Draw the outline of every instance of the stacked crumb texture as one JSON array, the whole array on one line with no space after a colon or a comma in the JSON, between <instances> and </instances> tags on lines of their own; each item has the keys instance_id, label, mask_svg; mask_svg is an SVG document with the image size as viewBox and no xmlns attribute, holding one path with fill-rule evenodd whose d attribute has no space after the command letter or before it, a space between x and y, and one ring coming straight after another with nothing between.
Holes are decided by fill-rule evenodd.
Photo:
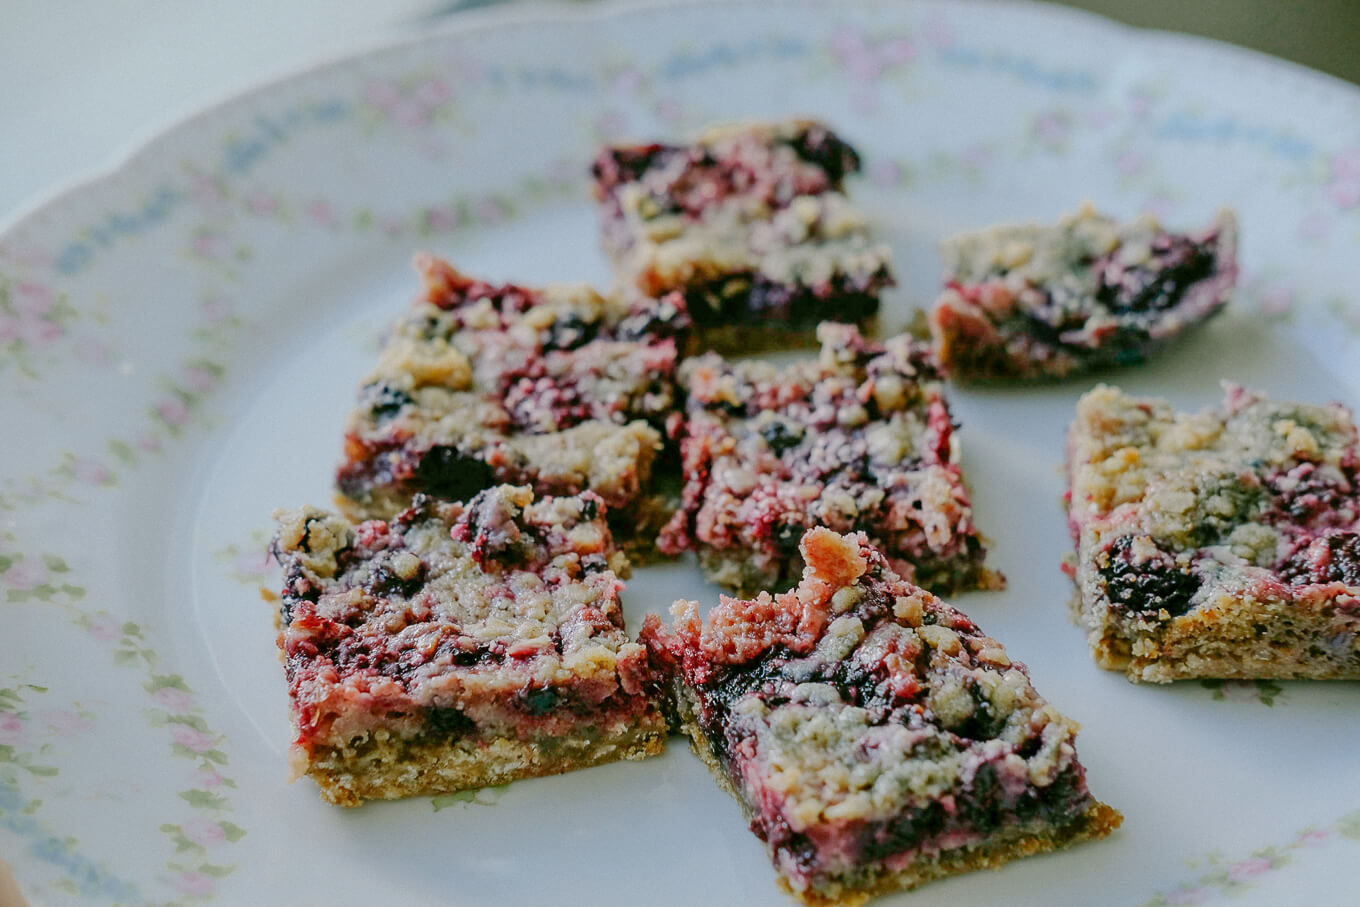
<instances>
[{"instance_id":1,"label":"stacked crumb texture","mask_svg":"<svg viewBox=\"0 0 1360 907\"><path fill-rule=\"evenodd\" d=\"M782 885L806 904L860 904L870 896L1106 835L1121 823L1120 814L1091 797L1074 745L1076 727L1035 691L1024 668L962 613L898 576L863 534L840 535L821 527L804 535L800 546L808 564L801 583L791 592L744 601L726 597L702 619L694 602L677 602L673 628L650 616L642 635L656 662L676 676L678 720L720 784L738 800L770 854Z\"/></svg>"},{"instance_id":2,"label":"stacked crumb texture","mask_svg":"<svg viewBox=\"0 0 1360 907\"><path fill-rule=\"evenodd\" d=\"M675 404L676 339L686 331L682 314L659 304L640 302L629 308L584 286L553 285L537 289L473 280L431 255L416 258L425 289L411 309L392 326L375 370L368 376L347 424L344 459L336 479L345 511L356 518L389 518L407 507L416 493L460 501L499 483L530 485L538 494L570 495L589 490L603 498L620 526L657 526L648 494L653 464L662 446L662 425Z\"/></svg>"},{"instance_id":3,"label":"stacked crumb texture","mask_svg":"<svg viewBox=\"0 0 1360 907\"><path fill-rule=\"evenodd\" d=\"M660 752L666 730L661 711L646 690L650 678L646 651L626 635L618 596L628 561L614 548L598 494L536 498L527 487L497 486L463 504L420 497L391 521L371 520L357 525L313 507L279 513L274 551L285 572L279 644L284 657L295 734L290 757L295 774L311 775L329 802L350 806L363 800L449 792Z\"/></svg>"},{"instance_id":4,"label":"stacked crumb texture","mask_svg":"<svg viewBox=\"0 0 1360 907\"><path fill-rule=\"evenodd\" d=\"M1194 414L1177 412L1164 400L1135 398L1103 385L1082 397L1069 436L1070 524L1077 546L1078 607L1097 662L1141 681L1168 681L1181 678L1360 678L1360 452L1353 415L1339 404L1322 406L1277 402L1230 384L1222 407Z\"/></svg>"},{"instance_id":5,"label":"stacked crumb texture","mask_svg":"<svg viewBox=\"0 0 1360 907\"><path fill-rule=\"evenodd\" d=\"M1237 278L1235 217L1226 210L1205 230L1189 234L1171 233L1148 215L1123 225L1086 207L1053 225L1006 225L956 237L945 244L947 286L931 311L930 322L940 359L950 375L962 379L1018 379L1059 378L1104 367L1132 364L1149 359L1190 328L1218 312L1227 301Z\"/></svg>"},{"instance_id":6,"label":"stacked crumb texture","mask_svg":"<svg viewBox=\"0 0 1360 907\"><path fill-rule=\"evenodd\" d=\"M689 144L620 145L604 149L594 161L595 193L601 207L604 249L614 262L618 281L648 297L666 300L689 314L705 347L732 350L787 345L805 337L820 320L829 319L865 325L878 313L880 292L893 284L888 248L872 240L868 222L844 195L843 179L861 168L857 152L823 125L806 121L713 128Z\"/></svg>"},{"instance_id":7,"label":"stacked crumb texture","mask_svg":"<svg viewBox=\"0 0 1360 907\"><path fill-rule=\"evenodd\" d=\"M852 326L825 322L819 329L821 356L781 368L765 361L728 361L713 353L686 361L679 373L688 404L680 441L685 484L680 508L662 533L659 547L669 554L693 548L711 580L746 593L789 585L803 568L797 545L806 530L820 525L841 532L862 530L891 557L898 571L937 591L1000 586L1001 578L983 566L984 549L972 520L972 507L958 462L958 449L938 367L928 347L903 334L878 344L865 338Z\"/></svg>"}]
</instances>

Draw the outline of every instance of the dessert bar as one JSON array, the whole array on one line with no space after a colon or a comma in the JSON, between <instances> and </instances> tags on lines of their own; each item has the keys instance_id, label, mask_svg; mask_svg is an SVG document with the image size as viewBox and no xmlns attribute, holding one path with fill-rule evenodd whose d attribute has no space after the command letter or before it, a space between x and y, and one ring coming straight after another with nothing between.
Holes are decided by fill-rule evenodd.
<instances>
[{"instance_id":1,"label":"dessert bar","mask_svg":"<svg viewBox=\"0 0 1360 907\"><path fill-rule=\"evenodd\" d=\"M1025 668L962 613L898 576L861 532L843 536L821 527L802 536L801 551L808 565L796 590L743 601L726 597L702 619L694 602L676 602L672 628L650 615L641 634L658 668L675 674L677 719L721 786L736 798L774 863L779 884L807 905L856 905L878 894L1104 836L1121 824L1121 814L1091 796L1074 745L1076 726L1036 692Z\"/></svg>"},{"instance_id":2,"label":"dessert bar","mask_svg":"<svg viewBox=\"0 0 1360 907\"><path fill-rule=\"evenodd\" d=\"M1070 526L1076 545L1077 609L1097 662L1139 681L1167 681L1183 678L1360 678L1360 450L1354 418L1344 406L1279 402L1229 384L1222 407L1198 413L1177 413L1166 400L1133 397L1103 385L1082 396L1069 434Z\"/></svg>"},{"instance_id":3,"label":"dessert bar","mask_svg":"<svg viewBox=\"0 0 1360 907\"><path fill-rule=\"evenodd\" d=\"M660 303L639 303L629 308L582 285L552 285L539 289L493 284L467 277L432 255L415 260L425 286L420 299L392 326L376 370L366 379L347 425L344 460L336 475L342 509L354 519L389 518L408 507L415 493L460 501L498 483L530 485L538 494L597 493L608 505L618 531L644 525L653 536L661 520L650 510L658 504L648 493L653 463L662 447L661 427L674 404L677 339L686 331L684 315Z\"/></svg>"},{"instance_id":4,"label":"dessert bar","mask_svg":"<svg viewBox=\"0 0 1360 907\"><path fill-rule=\"evenodd\" d=\"M667 728L661 711L646 691L651 682L645 648L627 638L618 596L627 559L613 547L601 498L595 494L538 498L526 487L499 486L478 493L467 505L420 496L395 519L355 524L313 507L279 513L273 552L285 571L279 639L288 681L295 738L289 752L294 776L310 775L328 802L351 807L364 800L444 793L660 753Z\"/></svg>"},{"instance_id":5,"label":"dessert bar","mask_svg":"<svg viewBox=\"0 0 1360 907\"><path fill-rule=\"evenodd\" d=\"M1195 234L1170 233L1149 216L1123 225L1086 207L1055 225L1007 225L957 237L945 244L946 287L929 316L939 358L952 378L969 379L1018 379L1059 378L1098 368L1143 362L1188 329L1214 315L1225 305L1236 280L1236 221L1231 213L1223 211L1212 225Z\"/></svg>"},{"instance_id":6,"label":"dessert bar","mask_svg":"<svg viewBox=\"0 0 1360 907\"><path fill-rule=\"evenodd\" d=\"M904 335L876 344L847 324L824 323L818 330L820 356L781 368L764 361L728 361L713 353L688 360L679 369L688 407L680 442L684 484L681 504L659 538L658 549L669 554L693 548L711 580L746 593L795 582L802 567L797 546L805 530L819 525L838 531L862 530L893 560L896 570L919 584L938 591L1000 586L1002 577L983 566L985 550L973 522L970 498L961 475L956 439L938 368L928 346Z\"/></svg>"},{"instance_id":7,"label":"dessert bar","mask_svg":"<svg viewBox=\"0 0 1360 907\"><path fill-rule=\"evenodd\" d=\"M594 162L595 194L601 206L604 246L622 283L651 298L662 298L689 313L702 346L732 351L807 342L816 323L829 318L867 326L878 313L880 291L893 284L887 247L871 240L868 223L843 195L843 179L861 168L857 152L824 126L807 120L786 123L730 126L709 130L693 143L626 145L604 148Z\"/></svg>"}]
</instances>

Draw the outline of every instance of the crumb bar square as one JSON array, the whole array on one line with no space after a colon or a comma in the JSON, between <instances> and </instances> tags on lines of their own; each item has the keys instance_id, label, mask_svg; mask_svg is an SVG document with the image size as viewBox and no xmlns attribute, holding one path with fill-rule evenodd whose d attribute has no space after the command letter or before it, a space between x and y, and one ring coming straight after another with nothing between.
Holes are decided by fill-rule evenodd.
<instances>
[{"instance_id":1,"label":"crumb bar square","mask_svg":"<svg viewBox=\"0 0 1360 907\"><path fill-rule=\"evenodd\" d=\"M1068 438L1070 528L1077 546L1074 576L1079 591L1075 604L1097 663L1137 681L1165 682L1187 678L1360 678L1360 449L1352 413L1339 404L1321 406L1276 401L1229 384L1221 407L1198 413L1176 412L1166 400L1134 397L1101 385L1081 398Z\"/></svg>"},{"instance_id":2,"label":"crumb bar square","mask_svg":"<svg viewBox=\"0 0 1360 907\"><path fill-rule=\"evenodd\" d=\"M1183 332L1222 310L1237 279L1235 216L1225 210L1202 232L1186 234L1169 232L1149 215L1123 225L1086 207L1052 225L1006 225L956 237L945 244L946 286L929 316L939 358L950 376L961 379L1025 379L1060 378L1094 369L1142 362L1152 357Z\"/></svg>"},{"instance_id":3,"label":"crumb bar square","mask_svg":"<svg viewBox=\"0 0 1360 907\"><path fill-rule=\"evenodd\" d=\"M418 496L409 508L390 521L371 520L358 525L314 507L281 512L272 551L284 570L279 645L284 657L295 736L289 752L293 774L313 777L326 801L351 807L365 800L445 793L660 753L666 732L664 715L646 689L653 688L645 649L626 635L618 594L628 561L612 544L601 498L593 493L535 499L529 488L501 486L481 492L465 504Z\"/></svg>"},{"instance_id":4,"label":"crumb bar square","mask_svg":"<svg viewBox=\"0 0 1360 907\"><path fill-rule=\"evenodd\" d=\"M415 260L425 287L420 299L392 327L375 370L366 379L347 423L344 456L336 477L342 510L355 519L386 519L406 509L415 493L462 501L498 483L530 485L539 494L560 495L592 490L608 504L617 531L640 525L654 533L664 519L651 511L659 504L648 494L653 464L662 447L663 422L674 406L677 341L686 330L683 314L660 303L647 302L628 307L583 285L550 285L539 289L492 284L465 276L437 257L422 255Z\"/></svg>"},{"instance_id":5,"label":"crumb bar square","mask_svg":"<svg viewBox=\"0 0 1360 907\"><path fill-rule=\"evenodd\" d=\"M927 345L902 334L879 344L865 339L853 326L825 322L818 330L821 356L781 368L764 360L730 361L712 353L685 361L679 373L688 404L680 442L684 483L681 504L659 538L658 549L669 554L694 549L705 572L716 582L746 594L795 582L801 568L797 545L806 530L821 525L837 531L862 530L893 559L896 570L935 591L1000 587L1001 576L983 566L985 550L973 521L970 497L961 474L956 438L938 367Z\"/></svg>"},{"instance_id":6,"label":"crumb bar square","mask_svg":"<svg viewBox=\"0 0 1360 907\"><path fill-rule=\"evenodd\" d=\"M887 247L872 241L867 222L843 195L843 179L861 168L857 151L824 126L808 121L717 127L690 144L621 145L602 149L594 163L595 195L601 206L604 248L614 263L620 282L648 297L663 298L688 312L703 346L731 350L777 347L808 340L816 324L828 318L867 326L878 313L880 291L893 284Z\"/></svg>"},{"instance_id":7,"label":"crumb bar square","mask_svg":"<svg viewBox=\"0 0 1360 907\"><path fill-rule=\"evenodd\" d=\"M796 590L742 601L726 597L702 619L694 602L676 602L671 628L651 614L641 633L657 668L675 675L677 720L722 787L736 798L774 863L780 885L807 905L857 905L876 895L1107 835L1121 823L1121 814L1091 796L1074 746L1077 727L1036 692L1024 667L959 611L901 578L861 532L843 536L819 527L800 540L807 567Z\"/></svg>"}]
</instances>

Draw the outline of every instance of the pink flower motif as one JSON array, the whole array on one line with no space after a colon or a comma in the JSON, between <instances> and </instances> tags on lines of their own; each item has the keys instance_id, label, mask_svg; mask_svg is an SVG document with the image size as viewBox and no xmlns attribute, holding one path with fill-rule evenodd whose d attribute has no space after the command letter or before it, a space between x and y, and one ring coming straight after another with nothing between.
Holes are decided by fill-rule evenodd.
<instances>
[{"instance_id":1,"label":"pink flower motif","mask_svg":"<svg viewBox=\"0 0 1360 907\"><path fill-rule=\"evenodd\" d=\"M210 846L222 843L226 840L226 835L222 826L217 822L207 819L195 818L182 823L180 827L181 831L187 839L202 846Z\"/></svg>"},{"instance_id":2,"label":"pink flower motif","mask_svg":"<svg viewBox=\"0 0 1360 907\"><path fill-rule=\"evenodd\" d=\"M111 473L101 462L91 458L77 458L72 465L74 478L80 483L92 486L100 486L108 484L114 479Z\"/></svg>"},{"instance_id":3,"label":"pink flower motif","mask_svg":"<svg viewBox=\"0 0 1360 907\"><path fill-rule=\"evenodd\" d=\"M0 745L6 745L16 747L20 746L24 743L26 726L24 720L18 716L11 713L2 713L0 717Z\"/></svg>"},{"instance_id":4,"label":"pink flower motif","mask_svg":"<svg viewBox=\"0 0 1360 907\"><path fill-rule=\"evenodd\" d=\"M917 55L915 46L909 39L898 37L886 40L880 48L880 53L883 60L887 65L897 65L913 61Z\"/></svg>"},{"instance_id":5,"label":"pink flower motif","mask_svg":"<svg viewBox=\"0 0 1360 907\"><path fill-rule=\"evenodd\" d=\"M679 122L683 116L683 106L673 98L664 98L657 101L654 112L656 117L663 122L671 124Z\"/></svg>"},{"instance_id":6,"label":"pink flower motif","mask_svg":"<svg viewBox=\"0 0 1360 907\"><path fill-rule=\"evenodd\" d=\"M973 144L964 149L960 154L960 159L965 165L976 168L980 168L987 164L992 155L991 151L984 145L980 144Z\"/></svg>"},{"instance_id":7,"label":"pink flower motif","mask_svg":"<svg viewBox=\"0 0 1360 907\"><path fill-rule=\"evenodd\" d=\"M63 332L62 327L43 316L20 312L16 315L0 318L0 341L17 340L24 344L32 346L44 346L61 336Z\"/></svg>"},{"instance_id":8,"label":"pink flower motif","mask_svg":"<svg viewBox=\"0 0 1360 907\"><path fill-rule=\"evenodd\" d=\"M843 63L849 60L866 55L868 48L867 43L861 30L846 27L837 30L828 41L831 54Z\"/></svg>"},{"instance_id":9,"label":"pink flower motif","mask_svg":"<svg viewBox=\"0 0 1360 907\"><path fill-rule=\"evenodd\" d=\"M233 309L232 303L227 299L214 295L204 298L200 304L200 311L205 320L214 323L222 321L231 316Z\"/></svg>"},{"instance_id":10,"label":"pink flower motif","mask_svg":"<svg viewBox=\"0 0 1360 907\"><path fill-rule=\"evenodd\" d=\"M624 115L616 110L606 110L594 119L594 127L597 134L608 137L617 135L627 130L627 121Z\"/></svg>"},{"instance_id":11,"label":"pink flower motif","mask_svg":"<svg viewBox=\"0 0 1360 907\"><path fill-rule=\"evenodd\" d=\"M1287 314L1293 307L1294 302L1293 295L1290 289L1286 287L1273 287L1261 293L1260 300L1260 305L1262 313L1268 316L1281 316Z\"/></svg>"},{"instance_id":12,"label":"pink flower motif","mask_svg":"<svg viewBox=\"0 0 1360 907\"><path fill-rule=\"evenodd\" d=\"M1229 865L1227 872L1227 876L1230 881L1241 883L1251 880L1271 870L1272 866L1271 861L1265 858L1251 858Z\"/></svg>"},{"instance_id":13,"label":"pink flower motif","mask_svg":"<svg viewBox=\"0 0 1360 907\"><path fill-rule=\"evenodd\" d=\"M456 210L445 207L427 209L426 216L426 224L432 231L443 232L451 231L457 227L458 218Z\"/></svg>"},{"instance_id":14,"label":"pink flower motif","mask_svg":"<svg viewBox=\"0 0 1360 907\"><path fill-rule=\"evenodd\" d=\"M213 260L224 258L228 250L228 244L225 238L219 234L205 231L200 233L194 238L192 246L193 252L201 257Z\"/></svg>"},{"instance_id":15,"label":"pink flower motif","mask_svg":"<svg viewBox=\"0 0 1360 907\"><path fill-rule=\"evenodd\" d=\"M1204 903L1212 893L1210 889L1203 887L1197 887L1188 889L1181 889L1170 893L1165 896L1166 902L1171 905L1196 905Z\"/></svg>"},{"instance_id":16,"label":"pink flower motif","mask_svg":"<svg viewBox=\"0 0 1360 907\"><path fill-rule=\"evenodd\" d=\"M143 435L137 441L137 447L145 452L152 453L160 451L162 444L161 439L153 435Z\"/></svg>"},{"instance_id":17,"label":"pink flower motif","mask_svg":"<svg viewBox=\"0 0 1360 907\"><path fill-rule=\"evenodd\" d=\"M1164 221L1175 207L1175 201L1166 195L1155 195L1148 198L1142 206L1143 213L1149 214Z\"/></svg>"},{"instance_id":18,"label":"pink flower motif","mask_svg":"<svg viewBox=\"0 0 1360 907\"><path fill-rule=\"evenodd\" d=\"M1341 177L1360 178L1360 145L1355 145L1336 153L1332 159L1332 169L1334 177Z\"/></svg>"},{"instance_id":19,"label":"pink flower motif","mask_svg":"<svg viewBox=\"0 0 1360 907\"><path fill-rule=\"evenodd\" d=\"M364 99L374 106L384 111L401 102L401 94L399 88L392 82L385 80L372 82L365 86L362 92Z\"/></svg>"},{"instance_id":20,"label":"pink flower motif","mask_svg":"<svg viewBox=\"0 0 1360 907\"><path fill-rule=\"evenodd\" d=\"M1135 151L1125 151L1115 161L1116 170L1123 176L1131 176L1140 172L1145 168L1146 160L1144 156Z\"/></svg>"},{"instance_id":21,"label":"pink flower motif","mask_svg":"<svg viewBox=\"0 0 1360 907\"><path fill-rule=\"evenodd\" d=\"M433 110L449 101L453 94L449 86L444 80L435 78L428 80L417 85L411 99L428 110Z\"/></svg>"},{"instance_id":22,"label":"pink flower motif","mask_svg":"<svg viewBox=\"0 0 1360 907\"><path fill-rule=\"evenodd\" d=\"M1329 194L1333 202L1342 209L1349 209L1360 205L1360 177L1348 177L1334 180L1331 184Z\"/></svg>"},{"instance_id":23,"label":"pink flower motif","mask_svg":"<svg viewBox=\"0 0 1360 907\"><path fill-rule=\"evenodd\" d=\"M172 687L163 687L152 693L152 699L168 711L177 714L188 712L194 707L195 701L192 694L183 690Z\"/></svg>"},{"instance_id":24,"label":"pink flower motif","mask_svg":"<svg viewBox=\"0 0 1360 907\"><path fill-rule=\"evenodd\" d=\"M546 177L550 183L561 186L573 184L577 176L577 169L570 160L560 157L553 160L549 165L546 173Z\"/></svg>"},{"instance_id":25,"label":"pink flower motif","mask_svg":"<svg viewBox=\"0 0 1360 907\"><path fill-rule=\"evenodd\" d=\"M506 219L508 212L502 203L498 199L488 197L478 202L475 207L474 214L481 223L494 226L501 223Z\"/></svg>"},{"instance_id":26,"label":"pink flower motif","mask_svg":"<svg viewBox=\"0 0 1360 907\"><path fill-rule=\"evenodd\" d=\"M41 718L44 729L48 732L57 736L68 737L89 731L94 726L91 720L69 710L49 710L41 713Z\"/></svg>"},{"instance_id":27,"label":"pink flower motif","mask_svg":"<svg viewBox=\"0 0 1360 907\"><path fill-rule=\"evenodd\" d=\"M102 341L92 338L84 338L75 345L74 350L76 357L81 361L87 364L98 367L108 367L112 362L113 357L110 348Z\"/></svg>"},{"instance_id":28,"label":"pink flower motif","mask_svg":"<svg viewBox=\"0 0 1360 907\"><path fill-rule=\"evenodd\" d=\"M210 768L198 771L194 776L194 782L196 787L203 789L212 790L222 786L227 779L223 776L219 774L216 770Z\"/></svg>"},{"instance_id":29,"label":"pink flower motif","mask_svg":"<svg viewBox=\"0 0 1360 907\"><path fill-rule=\"evenodd\" d=\"M308 214L315 223L322 227L333 228L339 225L339 218L331 204L324 200L318 200L308 207Z\"/></svg>"},{"instance_id":30,"label":"pink flower motif","mask_svg":"<svg viewBox=\"0 0 1360 907\"><path fill-rule=\"evenodd\" d=\"M382 218L380 223L381 229L389 236L394 238L402 236L406 231L407 227L405 223L401 218L394 216Z\"/></svg>"},{"instance_id":31,"label":"pink flower motif","mask_svg":"<svg viewBox=\"0 0 1360 907\"><path fill-rule=\"evenodd\" d=\"M48 573L45 567L32 559L25 557L19 557L0 577L4 584L15 590L30 590L46 582L48 578Z\"/></svg>"},{"instance_id":32,"label":"pink flower motif","mask_svg":"<svg viewBox=\"0 0 1360 907\"><path fill-rule=\"evenodd\" d=\"M1069 124L1066 116L1059 112L1050 111L1042 114L1037 117L1034 124L1034 131L1041 140L1051 145L1059 144L1067 138L1069 131Z\"/></svg>"},{"instance_id":33,"label":"pink flower motif","mask_svg":"<svg viewBox=\"0 0 1360 907\"><path fill-rule=\"evenodd\" d=\"M235 558L232 563L233 568L244 573L263 575L269 573L271 557L268 551L263 549L258 551L246 551Z\"/></svg>"},{"instance_id":34,"label":"pink flower motif","mask_svg":"<svg viewBox=\"0 0 1360 907\"><path fill-rule=\"evenodd\" d=\"M1145 93L1138 92L1132 95L1129 100L1129 110L1131 115L1135 118L1142 118L1150 113L1152 106L1152 99Z\"/></svg>"},{"instance_id":35,"label":"pink flower motif","mask_svg":"<svg viewBox=\"0 0 1360 907\"><path fill-rule=\"evenodd\" d=\"M1332 220L1328 215L1318 212L1314 212L1305 216L1300 222L1298 228L1298 233L1301 238L1308 240L1318 240L1324 238L1330 231L1333 225Z\"/></svg>"},{"instance_id":36,"label":"pink flower motif","mask_svg":"<svg viewBox=\"0 0 1360 907\"><path fill-rule=\"evenodd\" d=\"M1332 840L1332 833L1327 830L1311 830L1301 833L1298 839L1298 843L1304 846L1319 846L1328 843Z\"/></svg>"},{"instance_id":37,"label":"pink flower motif","mask_svg":"<svg viewBox=\"0 0 1360 907\"><path fill-rule=\"evenodd\" d=\"M643 79L641 72L633 67L627 67L619 72L613 79L613 89L621 94L630 95L636 94L642 85Z\"/></svg>"},{"instance_id":38,"label":"pink flower motif","mask_svg":"<svg viewBox=\"0 0 1360 907\"><path fill-rule=\"evenodd\" d=\"M51 310L54 300L54 295L50 289L45 286L31 282L21 282L13 289L13 300L18 311L37 316L44 316Z\"/></svg>"},{"instance_id":39,"label":"pink flower motif","mask_svg":"<svg viewBox=\"0 0 1360 907\"><path fill-rule=\"evenodd\" d=\"M902 177L901 168L895 161L883 159L876 162L870 167L868 175L873 183L880 186L889 187L898 185Z\"/></svg>"},{"instance_id":40,"label":"pink flower motif","mask_svg":"<svg viewBox=\"0 0 1360 907\"><path fill-rule=\"evenodd\" d=\"M172 878L170 885L183 894L194 896L205 896L213 893L215 886L214 880L208 875L197 872L183 872Z\"/></svg>"},{"instance_id":41,"label":"pink flower motif","mask_svg":"<svg viewBox=\"0 0 1360 907\"><path fill-rule=\"evenodd\" d=\"M167 424L173 426L180 426L188 419L188 409L185 403L175 396L162 401L155 406L156 411Z\"/></svg>"},{"instance_id":42,"label":"pink flower motif","mask_svg":"<svg viewBox=\"0 0 1360 907\"><path fill-rule=\"evenodd\" d=\"M183 382L189 389L198 393L204 393L212 389L217 383L217 377L211 370L201 366L187 366L182 373Z\"/></svg>"},{"instance_id":43,"label":"pink flower motif","mask_svg":"<svg viewBox=\"0 0 1360 907\"><path fill-rule=\"evenodd\" d=\"M205 752L214 748L216 744L215 738L211 735L182 724L175 724L172 729L172 738L177 743L196 752Z\"/></svg>"},{"instance_id":44,"label":"pink flower motif","mask_svg":"<svg viewBox=\"0 0 1360 907\"><path fill-rule=\"evenodd\" d=\"M101 614L96 616L91 620L87 629L90 634L101 641L111 641L117 639L121 636L121 622L107 614Z\"/></svg>"},{"instance_id":45,"label":"pink flower motif","mask_svg":"<svg viewBox=\"0 0 1360 907\"><path fill-rule=\"evenodd\" d=\"M1254 682L1243 680L1228 680L1223 682L1220 690L1225 700L1240 702L1259 702L1259 695Z\"/></svg>"},{"instance_id":46,"label":"pink flower motif","mask_svg":"<svg viewBox=\"0 0 1360 907\"><path fill-rule=\"evenodd\" d=\"M278 213L279 207L277 199L264 193L258 193L250 197L247 203L248 208L252 213L262 216L273 216Z\"/></svg>"},{"instance_id":47,"label":"pink flower motif","mask_svg":"<svg viewBox=\"0 0 1360 907\"><path fill-rule=\"evenodd\" d=\"M198 203L207 208L212 209L220 208L225 202L225 196L218 181L214 178L200 173L194 180L191 190L192 194Z\"/></svg>"}]
</instances>

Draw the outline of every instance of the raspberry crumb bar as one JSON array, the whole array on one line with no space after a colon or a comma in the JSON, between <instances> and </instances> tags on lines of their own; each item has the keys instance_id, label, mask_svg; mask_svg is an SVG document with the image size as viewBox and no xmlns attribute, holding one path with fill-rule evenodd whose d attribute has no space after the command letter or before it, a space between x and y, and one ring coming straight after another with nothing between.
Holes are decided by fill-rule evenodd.
<instances>
[{"instance_id":1,"label":"raspberry crumb bar","mask_svg":"<svg viewBox=\"0 0 1360 907\"><path fill-rule=\"evenodd\" d=\"M1088 629L1094 657L1102 667L1125 671L1131 680L1164 682L1184 678L1360 678L1360 449L1352 414L1340 404L1320 406L1278 402L1229 384L1222 408L1195 414L1176 413L1165 400L1133 398L1112 387L1099 386L1081 398L1069 435L1070 526L1077 545L1078 616Z\"/></svg>"},{"instance_id":2,"label":"raspberry crumb bar","mask_svg":"<svg viewBox=\"0 0 1360 907\"><path fill-rule=\"evenodd\" d=\"M645 648L626 637L618 595L627 561L613 546L596 494L536 499L528 488L503 486L481 492L466 505L421 497L390 522L375 520L357 525L312 507L280 513L273 551L285 571L279 644L284 656L295 736L289 756L295 776L308 774L320 785L324 800L349 807L373 799L444 793L660 753L666 731L664 717L643 687L652 687Z\"/></svg>"},{"instance_id":3,"label":"raspberry crumb bar","mask_svg":"<svg viewBox=\"0 0 1360 907\"><path fill-rule=\"evenodd\" d=\"M596 198L601 202L604 246L623 283L652 298L663 298L688 312L707 347L731 350L778 346L807 339L819 320L834 319L866 325L877 315L880 291L893 284L887 247L871 242L867 222L849 203L842 191L843 178L861 168L856 151L823 126L806 120L778 124L716 127L688 145L649 144L609 147L600 152L593 165Z\"/></svg>"},{"instance_id":4,"label":"raspberry crumb bar","mask_svg":"<svg viewBox=\"0 0 1360 907\"><path fill-rule=\"evenodd\" d=\"M1085 207L1053 226L1009 225L957 237L946 243L947 282L929 317L941 362L952 377L963 379L1058 378L1102 367L1135 363L1148 359L1189 328L1212 316L1224 306L1237 279L1235 217L1223 211L1210 227L1194 235L1167 232L1150 216L1122 225Z\"/></svg>"},{"instance_id":5,"label":"raspberry crumb bar","mask_svg":"<svg viewBox=\"0 0 1360 907\"><path fill-rule=\"evenodd\" d=\"M675 674L678 720L722 787L736 798L773 859L780 884L807 905L860 904L871 896L1107 835L1121 823L1121 814L1091 797L1074 746L1076 726L1036 693L1025 668L960 612L898 576L861 532L843 536L821 527L805 534L800 547L808 565L796 590L743 602L726 597L702 620L694 602L676 602L671 629L651 614L641 633L656 665Z\"/></svg>"},{"instance_id":6,"label":"raspberry crumb bar","mask_svg":"<svg viewBox=\"0 0 1360 907\"><path fill-rule=\"evenodd\" d=\"M702 566L713 581L745 593L795 582L801 567L797 546L805 530L820 525L839 531L862 530L894 560L895 570L936 592L1002 585L1001 576L983 567L985 551L972 520L971 502L958 465L958 450L938 368L928 347L903 334L881 344L868 341L852 326L826 322L818 328L821 356L782 369L763 361L728 362L714 353L685 361L680 380L689 400L680 445L685 484L681 504L657 543L666 554L695 548Z\"/></svg>"},{"instance_id":7,"label":"raspberry crumb bar","mask_svg":"<svg viewBox=\"0 0 1360 907\"><path fill-rule=\"evenodd\" d=\"M367 378L347 427L344 461L336 475L343 510L354 518L388 518L406 508L417 492L460 501L500 482L531 485L538 494L573 494L590 489L611 507L616 529L644 524L654 533L661 520L648 512L656 504L647 494L653 462L663 443L659 428L673 407L677 338L686 330L683 314L656 302L630 310L584 286L558 285L538 289L492 284L466 277L439 259L425 254L415 259L425 290L412 309L393 326L376 370Z\"/></svg>"}]
</instances>

